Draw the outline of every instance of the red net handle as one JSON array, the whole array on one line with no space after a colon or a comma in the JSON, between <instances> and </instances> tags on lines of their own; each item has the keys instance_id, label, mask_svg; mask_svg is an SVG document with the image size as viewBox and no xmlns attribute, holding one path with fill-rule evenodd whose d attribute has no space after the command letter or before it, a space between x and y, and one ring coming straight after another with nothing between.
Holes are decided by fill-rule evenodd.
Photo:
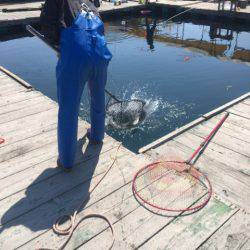
<instances>
[{"instance_id":1,"label":"red net handle","mask_svg":"<svg viewBox=\"0 0 250 250\"><path fill-rule=\"evenodd\" d=\"M191 162L201 150L207 143L218 130L222 125L229 115L229 114L227 111L226 113L223 117L214 128L210 133L199 146L194 152L191 156L186 162L188 164L192 163Z\"/></svg>"}]
</instances>

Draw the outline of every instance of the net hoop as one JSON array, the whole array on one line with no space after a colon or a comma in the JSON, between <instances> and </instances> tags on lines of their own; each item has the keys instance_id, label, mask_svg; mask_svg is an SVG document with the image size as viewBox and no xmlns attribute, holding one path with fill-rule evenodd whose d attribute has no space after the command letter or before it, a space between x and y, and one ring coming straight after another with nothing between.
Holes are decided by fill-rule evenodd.
<instances>
[{"instance_id":1,"label":"net hoop","mask_svg":"<svg viewBox=\"0 0 250 250\"><path fill-rule=\"evenodd\" d=\"M186 163L182 161L158 161L147 165L139 170L135 175L133 179L132 186L132 190L135 196L137 197L146 204L152 207L163 211L178 212L193 212L202 208L208 203L212 196L212 186L210 181L207 177L206 175L205 175L201 172L197 170L202 176L206 181L208 185L207 184L208 193L205 195L207 196L205 200L200 204L196 206L183 209L174 209L161 207L154 204L143 198L137 191L136 184L136 180L139 175L146 169L149 168L153 168L157 167L158 164L163 163L171 162L178 163ZM192 175L193 177L199 181L201 181L196 176Z\"/></svg>"}]
</instances>

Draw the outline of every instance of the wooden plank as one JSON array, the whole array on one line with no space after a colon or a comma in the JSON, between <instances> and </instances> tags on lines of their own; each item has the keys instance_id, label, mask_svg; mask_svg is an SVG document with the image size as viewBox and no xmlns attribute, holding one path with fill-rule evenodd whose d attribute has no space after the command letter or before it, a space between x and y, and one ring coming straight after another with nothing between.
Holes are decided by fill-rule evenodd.
<instances>
[{"instance_id":1,"label":"wooden plank","mask_svg":"<svg viewBox=\"0 0 250 250\"><path fill-rule=\"evenodd\" d=\"M178 212L171 216L171 213L167 213L166 216L160 216L154 213L153 213L141 206L140 207L120 220L115 224L115 229L117 233L117 239L115 243L114 248L119 249L134 249L139 248L144 241L146 241L154 235L163 227L167 225L172 223L172 222L177 216L181 214L181 212ZM91 245L99 239L95 239L87 243L86 247L91 249ZM167 202L171 202L171 198L170 200L166 195L163 199L167 199ZM181 196L178 200L178 203L182 203ZM160 194L158 199L161 199ZM155 213L160 212L156 210ZM200 197L202 194L200 192Z\"/></svg>"},{"instance_id":2,"label":"wooden plank","mask_svg":"<svg viewBox=\"0 0 250 250\"><path fill-rule=\"evenodd\" d=\"M62 237L53 236L58 238L54 239L56 238L48 238L48 233L52 234L51 230L45 234L42 234L40 237L28 242L27 245L23 246L25 250L25 248L32 248L32 244L36 245L36 247L45 246L42 244L46 243L45 247L51 247L51 244L56 244L56 246L58 246L57 244L62 242ZM138 227L139 228L142 223L141 219L145 217L144 211L148 211L142 208L142 209L135 214L139 216L139 217L135 216L133 213L133 217L126 220L126 221L130 223L125 223L122 225L129 227L129 226L133 221L133 225L132 230L126 230L124 234L118 234L118 237L123 237L125 233L128 233L136 231L137 230L133 230L134 229ZM119 203L123 205L122 209L118 210L112 209L112 211L111 212L116 219L117 221L117 217L121 219L122 218L121 222L122 220L124 223L124 213L129 215L132 214L130 208L131 210L131 205L123 201L122 204L119 198ZM81 234L84 241L85 240L90 238L94 235L92 233L93 231L93 224L91 224L91 230L88 226L88 228L84 225L85 234ZM136 170L135 165L136 165L134 160L133 159L129 160L131 157L130 158L126 160L127 165L130 160L132 163L130 167L130 171L127 172L130 173L130 177L132 175L131 171L132 169ZM155 226L160 224L155 222L156 219L160 217L162 222L164 222L164 227L166 224L166 218L156 216L157 218L153 218L151 220ZM111 181L109 180L111 179L107 179L105 180L108 185L108 187L109 191L111 187L116 187L115 183ZM96 208L101 209L104 202L103 198ZM20 223L20 221L16 221L16 223L13 222L13 224L20 228L18 225L20 224L24 224L25 223ZM110 172L110 176L112 176L112 180L116 181L117 179ZM114 201L109 200L108 204L109 206L113 204L115 202ZM13 233L9 234L4 238L9 237L13 237ZM123 178L127 179L127 175L123 172ZM35 218L37 216L30 216L25 219ZM103 192L107 189L103 187L100 191L103 193ZM94 234L99 234L97 233L99 232L94 229ZM133 197L133 201L135 205L138 202L136 202ZM21 231L25 233L25 237L27 229L23 229L26 231ZM121 225L122 233L124 228L123 226L122 226ZM144 223L144 227L146 227L147 223ZM141 231L138 230L138 233L142 234ZM39 215L44 210L40 210L40 211ZM46 223L48 222L47 218L45 218ZM68 202L67 204L72 204L72 202ZM149 232L150 236L151 236L152 231ZM78 237L77 241L79 244L79 239ZM106 241L102 241L102 242L106 244ZM8 229L9 230L13 229L13 227ZM83 215L84 213L89 211L86 211L82 213ZM140 160L140 166L141 164L141 158ZM65 199L61 199L64 201L65 203ZM147 214L151 216L151 213ZM155 233L155 227L153 233ZM136 238L140 239L140 236ZM45 211L51 211L49 210L45 209L47 210ZM97 209L93 210L91 211L97 211L95 210ZM148 232L144 230L143 232ZM124 245L124 241L122 240L122 241ZM119 180L120 182L123 180ZM23 220L24 216L22 216ZM151 227L149 227L150 229L151 231ZM28 233L30 234L30 230ZM23 241L21 238L21 242ZM119 241L120 245L121 241ZM50 243L48 246L48 242ZM121 197L121 195L118 196ZM75 241L74 244L76 244ZM147 215L146 218L147 220ZM147 229L148 231L148 226ZM94 241L89 241L92 242Z\"/></svg>"},{"instance_id":3,"label":"wooden plank","mask_svg":"<svg viewBox=\"0 0 250 250\"><path fill-rule=\"evenodd\" d=\"M250 205L248 201L250 194L250 176L247 174L230 167L211 158L205 155L206 150L198 160L195 164L196 167L206 174L207 174L212 184L214 191L222 197L230 201L235 204L237 204L243 208L250 211ZM156 149L149 151L148 153L153 159L158 160L168 159L173 160L184 160L188 158L194 150L191 149L192 145L187 146L183 144L176 141L170 141L165 145ZM243 166L249 169L249 164L248 166Z\"/></svg>"},{"instance_id":4,"label":"wooden plank","mask_svg":"<svg viewBox=\"0 0 250 250\"><path fill-rule=\"evenodd\" d=\"M16 82L9 78L3 78L5 79L0 79L0 90L1 92L10 87L19 87L16 83Z\"/></svg>"},{"instance_id":5,"label":"wooden plank","mask_svg":"<svg viewBox=\"0 0 250 250\"><path fill-rule=\"evenodd\" d=\"M25 126L25 124L23 129L17 129L8 133L3 133L5 134L0 133L0 137L5 139L5 142L1 144L0 143L0 148L4 147L9 146L9 145L22 140L38 135L44 132L48 131L52 129L56 129L57 125L56 113L52 117L52 119L49 119L45 121L38 121L36 120L32 123Z\"/></svg>"},{"instance_id":6,"label":"wooden plank","mask_svg":"<svg viewBox=\"0 0 250 250\"><path fill-rule=\"evenodd\" d=\"M216 232L206 241L197 249L201 250L224 249L240 249L245 250L250 249L250 214L247 213L243 211L239 211L229 220Z\"/></svg>"},{"instance_id":7,"label":"wooden plank","mask_svg":"<svg viewBox=\"0 0 250 250\"><path fill-rule=\"evenodd\" d=\"M5 198L13 194L30 186L30 184L35 185L37 177L42 182L42 177L38 177L50 166L56 166L57 154L56 152L49 160L35 165L29 168L26 168L22 171L20 171L2 179L0 181L2 188L0 191L0 200ZM75 164L78 164L96 156L98 153L102 154L110 150L115 146L115 142L108 137L106 137L104 141L104 145L100 148L101 152L97 151L98 147L91 147L88 143L80 144L78 150L75 161ZM46 174L46 178L50 177ZM87 151L84 153L85 149ZM54 173L56 171L53 171L53 175ZM56 142L53 143L56 144Z\"/></svg>"},{"instance_id":8,"label":"wooden plank","mask_svg":"<svg viewBox=\"0 0 250 250\"><path fill-rule=\"evenodd\" d=\"M1 72L3 71L0 71L0 80L5 80L5 79L9 77L7 76L6 75Z\"/></svg>"},{"instance_id":9,"label":"wooden plank","mask_svg":"<svg viewBox=\"0 0 250 250\"><path fill-rule=\"evenodd\" d=\"M57 216L65 212L69 212L78 205L85 195L90 185L99 181L95 178L91 178L91 184L89 179L92 175L94 170L95 175L103 173L112 162L112 155L113 157L117 149L114 149L102 157L100 157L98 163L91 160L86 162L78 167L70 174L62 174L39 183L26 191L27 199L25 194L22 199L15 199L14 202L20 201L14 206L9 206L12 210L8 211L4 218L14 212L18 205L23 207L25 204L27 214L24 214L4 225L1 229L0 240L1 248L5 246L11 248L11 249L21 245L33 239L33 238L50 229L51 224ZM97 189L96 193L98 192L101 197L104 197L121 186L121 179L117 182L118 186L113 185L117 180L116 175L115 175L111 186L110 178L102 183L102 188ZM133 164L135 161L133 155L130 151L121 148L118 154L118 161L124 157L133 161L129 164L126 162L127 173L131 172L134 166ZM122 178L121 173L113 168L109 175L112 179L115 173ZM43 199L50 202L40 203L40 206L33 206L33 202L41 202L41 194ZM14 241L7 240L8 237L17 239ZM29 209L31 205L34 209L33 210ZM21 234L16 233L21 230ZM73 178L75 182L71 182ZM42 186L44 190L40 190ZM37 230L33 230L34 226ZM75 188L75 191L70 189ZM32 229L32 233L31 234L30 228Z\"/></svg>"},{"instance_id":10,"label":"wooden plank","mask_svg":"<svg viewBox=\"0 0 250 250\"><path fill-rule=\"evenodd\" d=\"M17 82L24 87L28 89L31 89L32 87L31 85L16 75L11 72L5 68L1 66L0 65L0 70L13 79Z\"/></svg>"},{"instance_id":11,"label":"wooden plank","mask_svg":"<svg viewBox=\"0 0 250 250\"><path fill-rule=\"evenodd\" d=\"M143 230L140 231L142 225L143 219L148 223L148 216L153 215L146 210L142 208L141 210L135 210L130 201L135 205L135 200L133 199L128 202L125 200L121 203L119 207L110 210L109 213L103 213L106 215L113 221L113 217L115 219L113 223L115 223L116 234L118 239L118 245L116 245L116 248L120 249L128 249L124 248L124 244L128 244L125 246L136 247L136 245L132 245L134 242L142 239L141 236L145 234L149 231L152 233L151 229L154 227L153 233L157 232L156 228L159 227L158 218L161 218L161 222L166 226L168 218L164 217L155 216L155 218L150 218L151 224L144 223ZM24 247L24 249L33 249L34 246L39 247L42 245L44 247L51 247L51 246L48 242L52 243L52 247L56 247L61 244L64 239L61 237L54 236L51 231L27 243ZM82 241L86 241L103 230L107 224L101 226L97 226L98 230L97 232L95 225L94 227L92 220L87 227L86 223L82 227L84 230L85 234L78 231L77 235L80 237L73 241L74 247L77 247ZM93 245L88 244L96 244L96 242L101 242L106 245L103 247L107 247L106 243L109 235L110 235L108 231L101 239L95 238L89 242L83 247L90 249L94 248ZM104 199L101 203L96 206L99 210L102 209L104 203L104 208L106 208ZM89 212L96 212L96 209L92 207L92 209L84 211L82 214L83 215ZM113 199L109 199L108 205L113 204ZM128 239L127 235L133 237L133 240L126 240ZM137 237L134 237L134 233L138 231ZM116 221L121 222L118 227ZM149 214L145 215L144 211ZM52 238L48 238L50 234ZM131 211L131 206L133 210ZM136 211L136 214L133 213ZM132 166L134 167L134 163ZM124 216L128 215L128 217Z\"/></svg>"},{"instance_id":12,"label":"wooden plank","mask_svg":"<svg viewBox=\"0 0 250 250\"><path fill-rule=\"evenodd\" d=\"M137 249L141 247L147 241L152 238L153 239L157 237L157 233L162 230L171 226L175 220L175 217L164 217L153 214L141 207L140 207L134 211L126 216L114 224L116 235L116 239L114 249ZM212 199L205 208L194 214L189 216L179 218L187 218L195 220L196 216L205 217L207 213L211 213L210 218L213 222L217 221L213 225L204 232L204 234L209 234L217 227L225 221L236 211L225 204L218 204L217 199ZM97 245L95 244L98 242L102 242L101 249L107 249L109 243L108 238L110 233L107 229L103 232L102 232L82 246L80 249L95 249ZM163 239L165 238L159 239L149 247L145 247L145 249L162 249L158 248L162 242L168 243ZM87 228L85 224L85 232L92 232L96 229L89 225ZM186 245L189 238L185 238L182 242ZM120 212L123 216L123 210L120 210ZM178 229L174 227L174 231L177 231ZM220 213L219 212L223 207L223 211ZM178 248L169 248L172 249L180 249Z\"/></svg>"},{"instance_id":13,"label":"wooden plank","mask_svg":"<svg viewBox=\"0 0 250 250\"><path fill-rule=\"evenodd\" d=\"M250 106L243 103L240 103L236 105L229 109L228 111L234 114L238 115L242 117L244 117L248 119L250 119Z\"/></svg>"},{"instance_id":14,"label":"wooden plank","mask_svg":"<svg viewBox=\"0 0 250 250\"><path fill-rule=\"evenodd\" d=\"M6 97L16 94L20 93L24 92L23 93L29 92L32 90L28 90L24 88L19 87L21 88L17 88L13 90L8 89L3 93L0 94L1 99L3 98L1 97Z\"/></svg>"},{"instance_id":15,"label":"wooden plank","mask_svg":"<svg viewBox=\"0 0 250 250\"><path fill-rule=\"evenodd\" d=\"M205 120L205 118L199 118L191 122L186 125L179 128L170 133L165 136L164 136L149 144L139 149L139 153L144 153L149 150L157 147L170 140L176 136L177 136L182 133L199 124Z\"/></svg>"},{"instance_id":16,"label":"wooden plank","mask_svg":"<svg viewBox=\"0 0 250 250\"><path fill-rule=\"evenodd\" d=\"M0 87L5 85L6 84L10 84L10 82L13 86L15 84L16 86L20 86L14 79L5 74L5 75L1 77L0 82ZM1 73L1 69L0 71Z\"/></svg>"},{"instance_id":17,"label":"wooden plank","mask_svg":"<svg viewBox=\"0 0 250 250\"><path fill-rule=\"evenodd\" d=\"M1 89L0 96L1 97L2 97L10 95L16 93L22 92L26 92L28 90L20 86L11 86L7 88L2 90Z\"/></svg>"},{"instance_id":18,"label":"wooden plank","mask_svg":"<svg viewBox=\"0 0 250 250\"><path fill-rule=\"evenodd\" d=\"M128 172L128 168L122 166L121 171L112 171L108 176L101 184L100 188L98 188L91 197L85 209L78 214L78 219L79 219L86 214L96 212L106 215L112 221L117 221L130 212L136 209L140 205L135 200L132 194L130 184L131 178L126 178L129 173L131 177L131 170ZM53 230L50 229L50 223L48 229L43 231L39 237L32 239L23 245L20 249L33 249L39 247L46 247L56 249L65 241L65 237L60 237L53 233ZM80 225L66 249L72 249L80 245L82 241L89 239L93 235L86 233L90 230L85 230L86 225L93 224L94 221L88 220ZM78 204L82 198L79 194L83 193L84 186L82 186L77 190L79 191L73 190L67 194L63 194L58 201L65 201L67 205L64 212L71 212ZM130 156L120 158L119 162L124 160L128 161L131 168L137 167L141 161L136 160L137 156ZM59 208L56 208L53 218L54 220L59 214ZM99 232L93 227L91 231L92 234ZM95 185L95 180L93 179L91 184L91 185ZM110 178L112 176L114 181L110 183ZM120 182L123 178L122 175L124 175L124 182ZM46 219L47 215L44 219L51 221L51 218ZM131 165L131 159L135 162ZM69 200L70 196L73 197Z\"/></svg>"},{"instance_id":19,"label":"wooden plank","mask_svg":"<svg viewBox=\"0 0 250 250\"><path fill-rule=\"evenodd\" d=\"M14 174L20 172L37 165L38 164L48 160L55 156L57 153L57 146L56 142L52 143L45 144L38 148L21 155L17 157L15 157L0 163L0 179L5 178Z\"/></svg>"},{"instance_id":20,"label":"wooden plank","mask_svg":"<svg viewBox=\"0 0 250 250\"><path fill-rule=\"evenodd\" d=\"M238 171L247 175L250 175L250 158L238 153L226 148L212 142L210 142L207 146L205 150L203 151L202 155L205 155L217 162L227 165L228 168L232 168L236 171ZM194 134L187 132L184 136L180 136L175 138L174 141L176 141L186 146L192 150L196 147L194 146L201 144L202 138Z\"/></svg>"},{"instance_id":21,"label":"wooden plank","mask_svg":"<svg viewBox=\"0 0 250 250\"><path fill-rule=\"evenodd\" d=\"M42 96L39 96L34 98L22 101L21 101L17 103L6 105L2 107L0 107L0 116L4 114L7 114L11 116L11 112L13 112L19 110L23 110L23 109L32 107L34 105L40 104L41 106L46 105L48 104L48 100L46 99Z\"/></svg>"},{"instance_id":22,"label":"wooden plank","mask_svg":"<svg viewBox=\"0 0 250 250\"><path fill-rule=\"evenodd\" d=\"M239 209L231 207L224 201L215 198L210 201L206 207L196 213L192 215L180 217L175 220L170 224L163 228L155 235L145 242L141 248L142 249L153 249L155 245L159 249L181 249L179 250L195 249L236 213Z\"/></svg>"},{"instance_id":23,"label":"wooden plank","mask_svg":"<svg viewBox=\"0 0 250 250\"><path fill-rule=\"evenodd\" d=\"M18 119L14 120L4 123L0 124L0 131L1 135L5 136L9 133L11 133L14 131L22 130L23 128L28 127L36 126L38 122L38 124L45 124L47 121L47 119L52 119L54 120L57 116L58 109L55 105L54 107L48 110L46 110L42 112L35 113L27 116L22 117Z\"/></svg>"},{"instance_id":24,"label":"wooden plank","mask_svg":"<svg viewBox=\"0 0 250 250\"><path fill-rule=\"evenodd\" d=\"M203 117L205 117L207 119L220 113L226 110L232 106L233 106L238 103L248 98L249 98L250 94L250 92L247 93L229 102L224 105L220 106L220 107L213 110L203 115Z\"/></svg>"},{"instance_id":25,"label":"wooden plank","mask_svg":"<svg viewBox=\"0 0 250 250\"><path fill-rule=\"evenodd\" d=\"M0 107L4 106L5 105L16 103L21 101L33 98L38 96L42 96L42 94L40 92L36 91L30 91L26 92L20 92L15 94L14 92L13 95L3 96L0 99Z\"/></svg>"},{"instance_id":26,"label":"wooden plank","mask_svg":"<svg viewBox=\"0 0 250 250\"><path fill-rule=\"evenodd\" d=\"M249 109L250 109L249 105L245 104L244 101L250 99L250 95L247 99L245 99L242 101L236 104L231 107L232 108L239 110L243 109L244 111L245 109L248 114L250 112Z\"/></svg>"},{"instance_id":27,"label":"wooden plank","mask_svg":"<svg viewBox=\"0 0 250 250\"><path fill-rule=\"evenodd\" d=\"M128 157L119 159L117 167L121 167L122 174L117 170L109 174L109 178L105 179L100 189L97 189L97 191L103 198L103 191L105 195L107 189L110 193L110 189L116 190L118 190L108 196L106 196L93 206L91 206L89 210L88 208L79 214L79 218L88 213L97 211L108 216L110 220L114 223L120 220L123 220L125 216L131 214L139 205L133 196L130 185L126 185L119 189L116 188L122 183L126 183L132 179L133 171L138 170L141 165L145 161L142 157L136 160L128 154ZM53 234L52 229L44 234L41 234L40 238L35 238L31 241L27 242L27 244L23 246L23 249L34 249L34 247L41 247L57 248L65 240L63 237L59 237ZM72 241L74 247L71 245L66 249L71 249L81 244L81 240L85 241L97 234L102 230L99 225L96 229L93 223L85 222L89 225L86 230L86 225L84 222L80 229L77 229L76 239L76 243L74 239ZM145 217L144 210L147 214L147 211L143 207L137 214L143 214ZM96 199L97 193L95 193L90 200L91 205L92 203L92 199ZM116 233L116 237L122 237L126 231L121 235ZM85 233L80 232L82 227ZM117 174L121 174L118 179ZM81 235L80 240L77 236ZM125 225L129 226L130 222ZM126 163L125 167L122 165ZM105 230L106 225L105 223L104 228ZM92 249L91 247L86 249ZM166 219L164 217L164 222ZM88 229L91 227L91 230ZM125 191L124 187L126 187ZM88 232L86 235L86 231Z\"/></svg>"},{"instance_id":28,"label":"wooden plank","mask_svg":"<svg viewBox=\"0 0 250 250\"><path fill-rule=\"evenodd\" d=\"M223 129L223 125L220 129L212 139L211 141L217 144L232 150L245 156L250 157L250 150L249 143L242 141L236 138L226 134L222 133ZM204 138L211 132L211 128L209 128L206 126L202 124L190 129L189 132L197 135L203 138Z\"/></svg>"},{"instance_id":29,"label":"wooden plank","mask_svg":"<svg viewBox=\"0 0 250 250\"><path fill-rule=\"evenodd\" d=\"M114 249L134 249L144 238L147 234L151 232L151 228L155 228L159 225L158 220L162 221L161 224L165 225L174 220L174 218L161 217L154 215L151 217L152 214L148 211L139 206L131 194L131 190L127 187L123 194L121 189L111 194L84 211L86 213L80 213L80 217L88 213L94 212L98 210L109 218L113 222L115 229L116 241ZM110 232L106 231L100 234L99 233L106 228L107 225L98 221L98 225L94 220L83 223L77 230L67 249L73 249L77 247L92 238L94 235L99 235L83 246L86 249L96 249L98 242L102 242L102 246L99 246L100 249L107 249L109 246ZM34 249L34 247L50 247L57 248L65 240L61 237L57 237L50 231L38 238L33 240L26 245L23 246L23 249ZM124 199L122 202L119 202L122 195ZM130 238L128 242L128 237L134 237L133 242ZM114 203L118 203L115 206L109 205ZM133 236L135 231L137 237ZM50 243L48 245L48 237Z\"/></svg>"},{"instance_id":30,"label":"wooden plank","mask_svg":"<svg viewBox=\"0 0 250 250\"><path fill-rule=\"evenodd\" d=\"M250 105L250 98L248 98L244 100L243 103L249 105Z\"/></svg>"},{"instance_id":31,"label":"wooden plank","mask_svg":"<svg viewBox=\"0 0 250 250\"><path fill-rule=\"evenodd\" d=\"M54 141L52 143L47 141L42 142L40 145L37 149L32 149L32 150L20 155L17 157L11 158L0 163L0 179L14 174L14 173L22 171L31 167L37 164L45 161L51 158L56 155L57 152L56 137L54 137ZM79 139L83 137L85 135L87 127L90 126L82 121L81 121L79 125L78 132L78 137ZM15 130L13 133L10 133L10 137L6 138L7 142L6 146L9 145L8 142L11 138L12 134L14 136L16 132ZM25 132L16 138L21 139L20 137L24 137L27 138L26 131L22 131ZM52 127L48 127L49 131L53 130L52 126L56 126L54 125L50 126ZM110 140L110 138L106 138L106 135L104 141ZM46 127L45 127L43 132L47 132ZM24 145L19 143L14 145Z\"/></svg>"},{"instance_id":32,"label":"wooden plank","mask_svg":"<svg viewBox=\"0 0 250 250\"><path fill-rule=\"evenodd\" d=\"M4 114L0 115L0 124L6 123L10 121L16 120L22 118L26 116L28 116L42 112L55 108L55 106L50 104L53 104L48 102L43 105L37 104L33 105L30 107L23 108L21 113L19 110L11 112L10 114Z\"/></svg>"},{"instance_id":33,"label":"wooden plank","mask_svg":"<svg viewBox=\"0 0 250 250\"><path fill-rule=\"evenodd\" d=\"M40 116L36 115L33 117L36 119L20 119L21 121L20 123L16 123L17 120L12 122L6 123L7 125L6 127L11 130L10 132L6 131L5 132L2 137L7 141L0 146L4 147L8 146L15 142L19 142L14 145L22 146L24 144L20 144L19 140L20 141L27 138L32 138L32 136L41 134L39 128L39 124L41 127L41 132L44 133L51 130L55 129L55 123L53 123L56 118L56 114L53 109L48 112L40 113ZM52 148L50 142L42 141L39 147L20 155L17 157L11 158L0 163L0 179L22 170L28 168L33 165L48 159L54 155L57 151L55 146L52 142ZM79 132L79 139L85 132L88 124L80 121ZM49 127L50 121L52 121L52 125ZM56 142L56 137L54 137L54 142ZM47 127L46 128L45 124L49 125ZM38 128L37 131L33 129ZM26 129L22 129L23 126ZM11 151L11 148L8 150Z\"/></svg>"},{"instance_id":34,"label":"wooden plank","mask_svg":"<svg viewBox=\"0 0 250 250\"><path fill-rule=\"evenodd\" d=\"M219 132L233 137L246 142L249 143L250 143L250 130L240 127L237 126L231 123L230 122L230 117L228 117L228 118L223 124L223 130L222 128ZM214 117L203 123L204 127L205 126L212 129L217 125L218 121L218 119L214 119Z\"/></svg>"},{"instance_id":35,"label":"wooden plank","mask_svg":"<svg viewBox=\"0 0 250 250\"><path fill-rule=\"evenodd\" d=\"M48 202L39 206L34 210L29 210L28 213L18 217L17 219L6 224L0 228L0 249L15 249L19 246L23 244L42 233L43 231L48 230L51 226L53 222L56 218L64 213L64 211L69 211L68 206L71 210L73 209L72 205L77 206L80 201L79 192L82 196L81 199L85 196L88 189L88 182L85 182L85 185L81 185L81 188L85 188L85 192L76 186L74 190L77 193L71 193L71 197L67 197L67 195L62 196L68 198L63 201L68 202L66 203L63 202L60 196L59 197L55 197ZM69 175L63 175L64 178L60 177L60 180L68 183L69 181L65 177ZM31 194L34 194L34 188L32 192L28 190L27 194L29 198ZM74 198L74 195L76 195L78 199L77 204L73 202ZM27 203L28 198L24 198L18 202L22 202ZM11 207L7 214L13 212L13 208L12 210ZM92 181L94 181L99 176L95 176ZM7 241L7 238L12 239ZM5 219L6 214L3 217ZM67 194L67 192L64 193Z\"/></svg>"},{"instance_id":36,"label":"wooden plank","mask_svg":"<svg viewBox=\"0 0 250 250\"><path fill-rule=\"evenodd\" d=\"M250 124L248 119L231 113L230 114L226 121L228 123L238 127L241 128L245 129L250 130ZM219 119L221 119L223 114L220 114L215 116L212 119L219 121Z\"/></svg>"},{"instance_id":37,"label":"wooden plank","mask_svg":"<svg viewBox=\"0 0 250 250\"><path fill-rule=\"evenodd\" d=\"M17 157L30 151L32 151L42 146L42 145L51 143L55 141L56 141L57 135L56 131L57 130L53 129L40 134L36 136L29 138L26 139L16 143L14 143L8 146L1 148L0 155L0 162L2 162L8 160L12 158Z\"/></svg>"},{"instance_id":38,"label":"wooden plank","mask_svg":"<svg viewBox=\"0 0 250 250\"><path fill-rule=\"evenodd\" d=\"M41 170L43 164L44 171L42 171L40 175L35 174L37 178L33 178L30 182L30 184L26 189L22 189L12 195L5 198L0 201L1 207L0 206L1 222L1 226L35 208L58 196L82 183L87 181L94 176L104 173L108 165L107 164L111 162L110 155L114 155L117 144L114 145L107 150L103 149L100 156L99 161L97 151L101 151L100 147L88 147L87 151L88 155L81 156L70 174L65 174L61 169L56 167L56 160L55 158L39 165ZM123 155L128 152L123 151L122 150L120 155ZM26 199L27 193L28 195L28 199ZM88 151L92 148L91 152Z\"/></svg>"}]
</instances>

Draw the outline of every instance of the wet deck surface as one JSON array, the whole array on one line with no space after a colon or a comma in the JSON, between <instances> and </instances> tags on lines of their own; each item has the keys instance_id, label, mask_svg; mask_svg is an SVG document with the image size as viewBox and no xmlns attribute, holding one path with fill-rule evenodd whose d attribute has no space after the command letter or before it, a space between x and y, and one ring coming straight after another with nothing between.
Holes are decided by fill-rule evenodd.
<instances>
[{"instance_id":1,"label":"wet deck surface","mask_svg":"<svg viewBox=\"0 0 250 250\"><path fill-rule=\"evenodd\" d=\"M197 4L195 1L169 0L153 0L149 2L154 5L162 6L177 7L181 6L184 8L193 8L192 12L196 13L228 17L245 19L246 20L250 20L250 6L248 6L244 9L237 9L237 12L231 12L227 10L223 11L218 11L218 3L214 3L202 2ZM39 21L40 9L35 11L22 11L10 12L4 13L0 12L0 26L10 26L15 25L26 24ZM133 10L136 8L142 8L146 5L139 4L138 1L129 1L118 6L114 6L112 2L103 1L99 10L101 14L108 13L113 13L122 11ZM12 4L0 4L0 9L9 9L30 8L34 8L41 7L41 5L44 1L39 2Z\"/></svg>"},{"instance_id":2,"label":"wet deck surface","mask_svg":"<svg viewBox=\"0 0 250 250\"><path fill-rule=\"evenodd\" d=\"M218 120L222 114L218 115L191 128L159 146L154 145L154 149L149 149L143 154L137 155L123 147L118 150L117 162L92 195L84 208L79 214L79 219L87 213L100 213L106 215L114 225L116 238L114 249L132 249L136 248L149 249L224 249L250 249L250 219L249 214L250 172L250 98L246 99L229 108L230 115L223 126L210 143L204 153L197 162L197 166L206 172L211 180L216 193L206 207L194 214L182 217L163 217L152 213L140 205L134 198L131 188L131 181L136 171L154 159L166 155L186 158ZM57 115L57 104L46 97L38 91L20 85L17 81L0 71L0 137L5 139L4 143L0 145L0 216L1 220L0 233L0 249L37 249L42 247L56 249L64 242L65 237L55 235L50 227L61 214L72 213L84 197L88 194L88 190L95 185L112 162L120 143L110 137L106 136L102 147L89 145L85 137L86 129L90 125L81 120L79 124L79 147L74 168L71 173L65 173L60 169L56 167L57 151L56 125ZM91 219L84 222L76 231L66 249L106 249L110 246L111 234L103 220Z\"/></svg>"}]
</instances>

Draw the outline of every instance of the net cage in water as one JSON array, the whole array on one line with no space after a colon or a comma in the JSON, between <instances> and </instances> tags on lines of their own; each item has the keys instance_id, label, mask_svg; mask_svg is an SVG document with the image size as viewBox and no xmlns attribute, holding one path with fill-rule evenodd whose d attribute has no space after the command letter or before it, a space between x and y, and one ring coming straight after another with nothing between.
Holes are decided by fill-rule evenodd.
<instances>
[{"instance_id":1,"label":"net cage in water","mask_svg":"<svg viewBox=\"0 0 250 250\"><path fill-rule=\"evenodd\" d=\"M123 101L119 102L117 101L110 103L108 103L106 107L106 112L108 119L108 121L109 125L115 128L120 129L124 129L133 128L137 126L142 123L146 116L146 111L144 110L145 102L141 100L134 99L132 100Z\"/></svg>"},{"instance_id":2,"label":"net cage in water","mask_svg":"<svg viewBox=\"0 0 250 250\"><path fill-rule=\"evenodd\" d=\"M209 180L206 175L201 172L191 165L186 164L185 162L177 161L164 161L160 162L157 162L150 164L138 171L133 180L133 190L136 197L139 202L148 207L158 210L172 212L193 212L197 211L206 205L210 199L212 194L212 188Z\"/></svg>"}]
</instances>

